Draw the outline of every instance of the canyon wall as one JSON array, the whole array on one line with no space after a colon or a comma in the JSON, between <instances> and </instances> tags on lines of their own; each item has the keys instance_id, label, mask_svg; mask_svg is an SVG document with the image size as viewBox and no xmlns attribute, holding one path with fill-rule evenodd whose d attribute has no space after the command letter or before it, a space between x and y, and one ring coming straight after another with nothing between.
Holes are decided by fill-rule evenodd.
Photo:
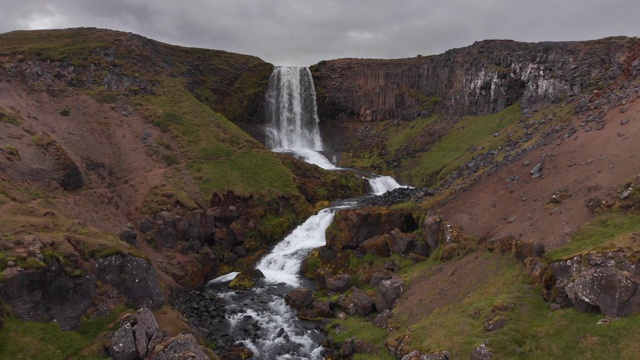
<instances>
[{"instance_id":1,"label":"canyon wall","mask_svg":"<svg viewBox=\"0 0 640 360\"><path fill-rule=\"evenodd\" d=\"M455 117L467 115L483 115L497 112L521 100L524 108L556 102L594 88L606 88L621 76L634 77L640 74L639 39L622 37L582 42L561 42L523 43L506 40L490 40L477 42L468 47L450 50L440 55L391 60L359 59L341 59L321 62L311 67L317 89L320 120L329 119L371 121L392 119L403 120L429 116L435 112L442 113Z\"/></svg>"}]
</instances>

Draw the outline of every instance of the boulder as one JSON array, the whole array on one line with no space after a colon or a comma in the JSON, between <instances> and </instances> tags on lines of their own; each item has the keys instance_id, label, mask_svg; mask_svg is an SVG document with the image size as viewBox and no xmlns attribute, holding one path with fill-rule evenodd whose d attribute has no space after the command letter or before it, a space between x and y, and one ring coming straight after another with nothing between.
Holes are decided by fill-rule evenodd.
<instances>
[{"instance_id":1,"label":"boulder","mask_svg":"<svg viewBox=\"0 0 640 360\"><path fill-rule=\"evenodd\" d=\"M128 243L135 246L137 241L137 235L136 231L128 227L124 227L126 228L123 228L119 235L119 239Z\"/></svg>"},{"instance_id":2,"label":"boulder","mask_svg":"<svg viewBox=\"0 0 640 360\"><path fill-rule=\"evenodd\" d=\"M396 228L391 233L391 237L389 245L390 250L395 253L404 255L407 254L415 249L417 245L417 242L413 234L404 234L401 230Z\"/></svg>"},{"instance_id":3,"label":"boulder","mask_svg":"<svg viewBox=\"0 0 640 360\"><path fill-rule=\"evenodd\" d=\"M387 234L373 237L361 243L358 247L358 251L364 254L371 254L386 257L390 255L389 243L391 240L390 238L391 236Z\"/></svg>"},{"instance_id":4,"label":"boulder","mask_svg":"<svg viewBox=\"0 0 640 360\"><path fill-rule=\"evenodd\" d=\"M203 351L192 334L186 333L188 334L181 334L164 342L166 345L162 350L151 357L152 360L172 360L179 359L202 360L211 360Z\"/></svg>"},{"instance_id":5,"label":"boulder","mask_svg":"<svg viewBox=\"0 0 640 360\"><path fill-rule=\"evenodd\" d=\"M372 276L370 281L370 285L374 287L378 286L382 280L386 280L391 278L392 277L390 273L388 272L380 273L382 272L375 272Z\"/></svg>"},{"instance_id":6,"label":"boulder","mask_svg":"<svg viewBox=\"0 0 640 360\"><path fill-rule=\"evenodd\" d=\"M155 270L147 260L130 255L113 255L96 260L96 277L101 281L109 284L115 288L126 297L131 307L138 308L142 307L159 308L164 304L164 298L158 282Z\"/></svg>"},{"instance_id":7,"label":"boulder","mask_svg":"<svg viewBox=\"0 0 640 360\"><path fill-rule=\"evenodd\" d=\"M489 360L493 359L493 354L488 348L485 343L483 343L472 351L470 356L470 360Z\"/></svg>"},{"instance_id":8,"label":"boulder","mask_svg":"<svg viewBox=\"0 0 640 360\"><path fill-rule=\"evenodd\" d=\"M359 289L354 287L349 295L344 294L340 296L337 303L347 314L352 315L358 314L362 316L367 315L373 312L375 308L373 299L363 291Z\"/></svg>"},{"instance_id":9,"label":"boulder","mask_svg":"<svg viewBox=\"0 0 640 360\"><path fill-rule=\"evenodd\" d=\"M312 291L307 288L300 288L292 291L286 294L284 298L286 303L290 306L295 309L305 309L310 307L312 303Z\"/></svg>"},{"instance_id":10,"label":"boulder","mask_svg":"<svg viewBox=\"0 0 640 360\"><path fill-rule=\"evenodd\" d=\"M261 279L265 277L261 271L257 269L252 269L240 273L229 283L229 287L236 290L245 290L253 288L255 285L256 280Z\"/></svg>"},{"instance_id":11,"label":"boulder","mask_svg":"<svg viewBox=\"0 0 640 360\"><path fill-rule=\"evenodd\" d=\"M47 321L56 320L62 330L72 330L78 326L82 317L92 304L91 300L96 290L96 281L94 276L90 274L78 277L71 277L56 259L52 258L45 268L33 271L26 271L17 273L0 284L0 297L11 307L13 315L25 321Z\"/></svg>"},{"instance_id":12,"label":"boulder","mask_svg":"<svg viewBox=\"0 0 640 360\"><path fill-rule=\"evenodd\" d=\"M442 218L438 216L429 216L429 215L424 218L422 229L422 232L424 241L429 247L431 251L434 251L440 243L441 241L443 229L442 228Z\"/></svg>"},{"instance_id":13,"label":"boulder","mask_svg":"<svg viewBox=\"0 0 640 360\"><path fill-rule=\"evenodd\" d=\"M640 312L640 294L637 290L640 279L640 264L622 251L614 251L601 253L591 253L552 263L548 265L556 280L556 299L549 299L562 306L573 305L578 311L589 311L600 312L611 317L628 316Z\"/></svg>"},{"instance_id":14,"label":"boulder","mask_svg":"<svg viewBox=\"0 0 640 360\"><path fill-rule=\"evenodd\" d=\"M339 274L326 279L326 286L330 291L341 292L348 290L351 286L351 276L347 274Z\"/></svg>"},{"instance_id":15,"label":"boulder","mask_svg":"<svg viewBox=\"0 0 640 360\"><path fill-rule=\"evenodd\" d=\"M127 322L115 332L112 338L111 343L108 348L108 351L111 357L115 360L135 360L138 356L134 334L131 324Z\"/></svg>"},{"instance_id":16,"label":"boulder","mask_svg":"<svg viewBox=\"0 0 640 360\"><path fill-rule=\"evenodd\" d=\"M390 310L392 307L395 301L399 298L403 291L403 280L399 278L395 278L387 280L382 280L374 298L375 307L378 312L382 312L385 310Z\"/></svg>"},{"instance_id":17,"label":"boulder","mask_svg":"<svg viewBox=\"0 0 640 360\"><path fill-rule=\"evenodd\" d=\"M387 328L387 324L389 319L393 317L393 313L389 310L384 310L374 318L371 322L374 326L381 328Z\"/></svg>"}]
</instances>

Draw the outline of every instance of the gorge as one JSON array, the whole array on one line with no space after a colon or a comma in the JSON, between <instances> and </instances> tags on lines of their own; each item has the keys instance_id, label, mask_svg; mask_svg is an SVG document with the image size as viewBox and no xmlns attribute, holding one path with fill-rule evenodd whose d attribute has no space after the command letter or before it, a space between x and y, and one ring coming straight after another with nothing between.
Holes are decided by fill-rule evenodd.
<instances>
[{"instance_id":1,"label":"gorge","mask_svg":"<svg viewBox=\"0 0 640 360\"><path fill-rule=\"evenodd\" d=\"M176 47L129 33L87 28L0 34L0 321L0 357L21 359L106 358L170 358L192 353L197 358L399 358L637 358L638 270L636 234L640 232L637 157L640 148L640 43L637 38L620 37L578 42L540 43L488 40L442 54L395 60L357 59L326 60L306 68L276 67L255 57L221 51Z\"/></svg>"}]
</instances>

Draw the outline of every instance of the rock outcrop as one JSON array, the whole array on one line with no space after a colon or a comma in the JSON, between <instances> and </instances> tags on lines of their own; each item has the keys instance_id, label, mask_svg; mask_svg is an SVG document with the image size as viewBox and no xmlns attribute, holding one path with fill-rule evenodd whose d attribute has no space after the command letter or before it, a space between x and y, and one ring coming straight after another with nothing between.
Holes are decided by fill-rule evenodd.
<instances>
[{"instance_id":1,"label":"rock outcrop","mask_svg":"<svg viewBox=\"0 0 640 360\"><path fill-rule=\"evenodd\" d=\"M26 271L16 274L1 284L0 293L2 300L11 306L13 315L23 320L47 322L53 320L57 321L62 330L71 330L78 326L83 315L92 305L91 301L96 289L96 280L94 276L89 274L77 277L69 275L55 257L45 268L33 271Z\"/></svg>"},{"instance_id":2,"label":"rock outcrop","mask_svg":"<svg viewBox=\"0 0 640 360\"><path fill-rule=\"evenodd\" d=\"M119 329L113 334L111 341L107 349L109 353L114 360L128 360L143 359L162 360L183 359L206 360L210 359L204 352L197 342L193 335L188 333L179 335L171 338L166 331L160 330L157 322L153 314L147 307L141 309L135 314L124 319L123 323Z\"/></svg>"},{"instance_id":3,"label":"rock outcrop","mask_svg":"<svg viewBox=\"0 0 640 360\"><path fill-rule=\"evenodd\" d=\"M147 260L129 255L114 255L96 260L96 275L97 279L109 284L115 288L126 297L131 306L136 307L144 307L158 308L162 306L164 302L164 298L158 282L155 269Z\"/></svg>"},{"instance_id":4,"label":"rock outcrop","mask_svg":"<svg viewBox=\"0 0 640 360\"><path fill-rule=\"evenodd\" d=\"M450 50L440 55L391 60L357 59L343 59L321 62L311 68L318 93L318 111L321 119L339 119L365 121L392 119L412 119L429 116L435 112L447 113L453 116L482 115L497 112L521 100L524 108L556 102L597 86L604 88L621 74L636 76L640 74L640 62L634 60L634 51L640 44L640 40L633 38L608 38L608 39L580 42L561 42L523 43L506 40L490 40L477 42L467 47Z\"/></svg>"},{"instance_id":5,"label":"rock outcrop","mask_svg":"<svg viewBox=\"0 0 640 360\"><path fill-rule=\"evenodd\" d=\"M596 252L585 255L576 256L569 259L556 262L549 265L556 279L556 287L557 295L553 302L565 306L573 305L578 311L589 311L600 312L605 315L614 317L631 315L640 311L640 295L637 291L640 280L640 264L621 251L614 251L600 253Z\"/></svg>"}]
</instances>

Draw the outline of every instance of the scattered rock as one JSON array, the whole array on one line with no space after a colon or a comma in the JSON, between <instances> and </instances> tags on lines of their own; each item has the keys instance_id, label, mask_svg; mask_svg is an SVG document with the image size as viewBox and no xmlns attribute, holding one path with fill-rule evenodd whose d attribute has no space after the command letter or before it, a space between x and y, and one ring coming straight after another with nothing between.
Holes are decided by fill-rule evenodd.
<instances>
[{"instance_id":1,"label":"scattered rock","mask_svg":"<svg viewBox=\"0 0 640 360\"><path fill-rule=\"evenodd\" d=\"M393 313L389 310L384 310L374 318L371 322L374 326L376 326L380 328L387 328L387 324L389 319L393 317Z\"/></svg>"},{"instance_id":2,"label":"scattered rock","mask_svg":"<svg viewBox=\"0 0 640 360\"><path fill-rule=\"evenodd\" d=\"M343 294L338 299L337 303L347 314L352 315L357 314L363 316L371 313L374 311L375 307L373 299L363 291L359 289L354 287L350 295Z\"/></svg>"},{"instance_id":3,"label":"scattered rock","mask_svg":"<svg viewBox=\"0 0 640 360\"><path fill-rule=\"evenodd\" d=\"M493 354L487 347L485 343L483 343L472 351L470 358L472 360L489 360L493 359Z\"/></svg>"},{"instance_id":4,"label":"scattered rock","mask_svg":"<svg viewBox=\"0 0 640 360\"><path fill-rule=\"evenodd\" d=\"M310 307L312 303L312 291L307 288L300 288L290 292L286 294L284 298L286 303L290 306L295 309L305 309Z\"/></svg>"},{"instance_id":5,"label":"scattered rock","mask_svg":"<svg viewBox=\"0 0 640 360\"><path fill-rule=\"evenodd\" d=\"M403 280L399 278L393 278L395 279L383 280L381 281L378 289L374 299L375 306L377 311L380 312L391 309L395 301L399 298L403 291Z\"/></svg>"}]
</instances>

